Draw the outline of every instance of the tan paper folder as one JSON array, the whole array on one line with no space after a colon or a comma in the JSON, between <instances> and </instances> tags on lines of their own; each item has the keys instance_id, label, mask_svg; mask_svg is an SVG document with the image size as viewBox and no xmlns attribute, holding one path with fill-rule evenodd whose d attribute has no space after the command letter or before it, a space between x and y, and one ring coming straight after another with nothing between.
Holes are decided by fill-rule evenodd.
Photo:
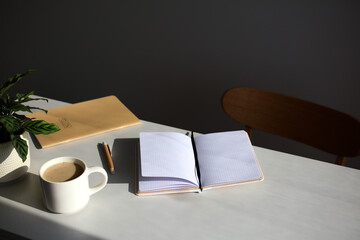
<instances>
[{"instance_id":1,"label":"tan paper folder","mask_svg":"<svg viewBox=\"0 0 360 240\"><path fill-rule=\"evenodd\" d=\"M115 96L108 96L105 97L51 109L48 110L48 113L42 112L37 112L26 115L30 118L34 118L56 124L60 129L60 131L47 135L40 134L35 136L43 149L44 148L59 144L110 131L133 125L140 124L140 120Z\"/></svg>"}]
</instances>

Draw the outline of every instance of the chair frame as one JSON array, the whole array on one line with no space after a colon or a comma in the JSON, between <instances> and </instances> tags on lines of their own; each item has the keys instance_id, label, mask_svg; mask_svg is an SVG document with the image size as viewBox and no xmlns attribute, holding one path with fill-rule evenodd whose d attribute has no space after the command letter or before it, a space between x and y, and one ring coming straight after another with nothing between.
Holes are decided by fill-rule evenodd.
<instances>
[{"instance_id":1,"label":"chair frame","mask_svg":"<svg viewBox=\"0 0 360 240\"><path fill-rule=\"evenodd\" d=\"M225 112L235 120L245 125L245 129L251 138L253 128L294 140L319 149L329 153L337 155L336 164L345 165L346 157L355 157L360 155L360 121L352 116L318 104L285 95L268 91L251 88L233 88L226 91L222 97L222 107Z\"/></svg>"}]
</instances>

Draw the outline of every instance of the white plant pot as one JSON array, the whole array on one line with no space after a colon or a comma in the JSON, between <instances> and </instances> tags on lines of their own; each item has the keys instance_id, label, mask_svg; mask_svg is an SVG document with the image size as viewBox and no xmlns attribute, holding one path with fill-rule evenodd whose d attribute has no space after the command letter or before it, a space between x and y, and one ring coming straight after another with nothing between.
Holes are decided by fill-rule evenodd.
<instances>
[{"instance_id":1,"label":"white plant pot","mask_svg":"<svg viewBox=\"0 0 360 240\"><path fill-rule=\"evenodd\" d=\"M22 161L15 149L12 145L11 141L3 143L0 143L0 183L3 183L11 181L21 177L22 176L29 170L30 166L30 148L29 148L26 160L25 162ZM29 146L28 141L22 134L21 137L22 138L26 141L28 146Z\"/></svg>"}]
</instances>

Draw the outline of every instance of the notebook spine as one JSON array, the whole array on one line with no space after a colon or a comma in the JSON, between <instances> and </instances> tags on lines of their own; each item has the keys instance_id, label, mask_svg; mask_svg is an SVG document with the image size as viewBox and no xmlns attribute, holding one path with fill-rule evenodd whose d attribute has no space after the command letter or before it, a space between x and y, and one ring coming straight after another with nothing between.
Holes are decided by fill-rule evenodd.
<instances>
[{"instance_id":1,"label":"notebook spine","mask_svg":"<svg viewBox=\"0 0 360 240\"><path fill-rule=\"evenodd\" d=\"M195 162L197 173L199 184L200 191L202 191L201 177L200 174L201 174L200 171L198 157L195 143L193 131L191 133L191 140L194 154Z\"/></svg>"}]
</instances>

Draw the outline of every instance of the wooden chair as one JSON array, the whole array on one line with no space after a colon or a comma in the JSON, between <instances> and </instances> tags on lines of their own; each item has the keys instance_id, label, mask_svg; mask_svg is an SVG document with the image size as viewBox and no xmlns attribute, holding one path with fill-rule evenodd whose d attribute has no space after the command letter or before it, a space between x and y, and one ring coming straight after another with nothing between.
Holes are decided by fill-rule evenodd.
<instances>
[{"instance_id":1,"label":"wooden chair","mask_svg":"<svg viewBox=\"0 0 360 240\"><path fill-rule=\"evenodd\" d=\"M346 114L317 104L280 94L262 90L247 88L234 88L225 92L222 98L222 107L227 114L237 121L245 125L245 129L251 138L251 131L253 128L297 141L322 150L329 153L337 155L336 164L345 165L345 157L355 157L360 155L360 121Z\"/></svg>"}]
</instances>

